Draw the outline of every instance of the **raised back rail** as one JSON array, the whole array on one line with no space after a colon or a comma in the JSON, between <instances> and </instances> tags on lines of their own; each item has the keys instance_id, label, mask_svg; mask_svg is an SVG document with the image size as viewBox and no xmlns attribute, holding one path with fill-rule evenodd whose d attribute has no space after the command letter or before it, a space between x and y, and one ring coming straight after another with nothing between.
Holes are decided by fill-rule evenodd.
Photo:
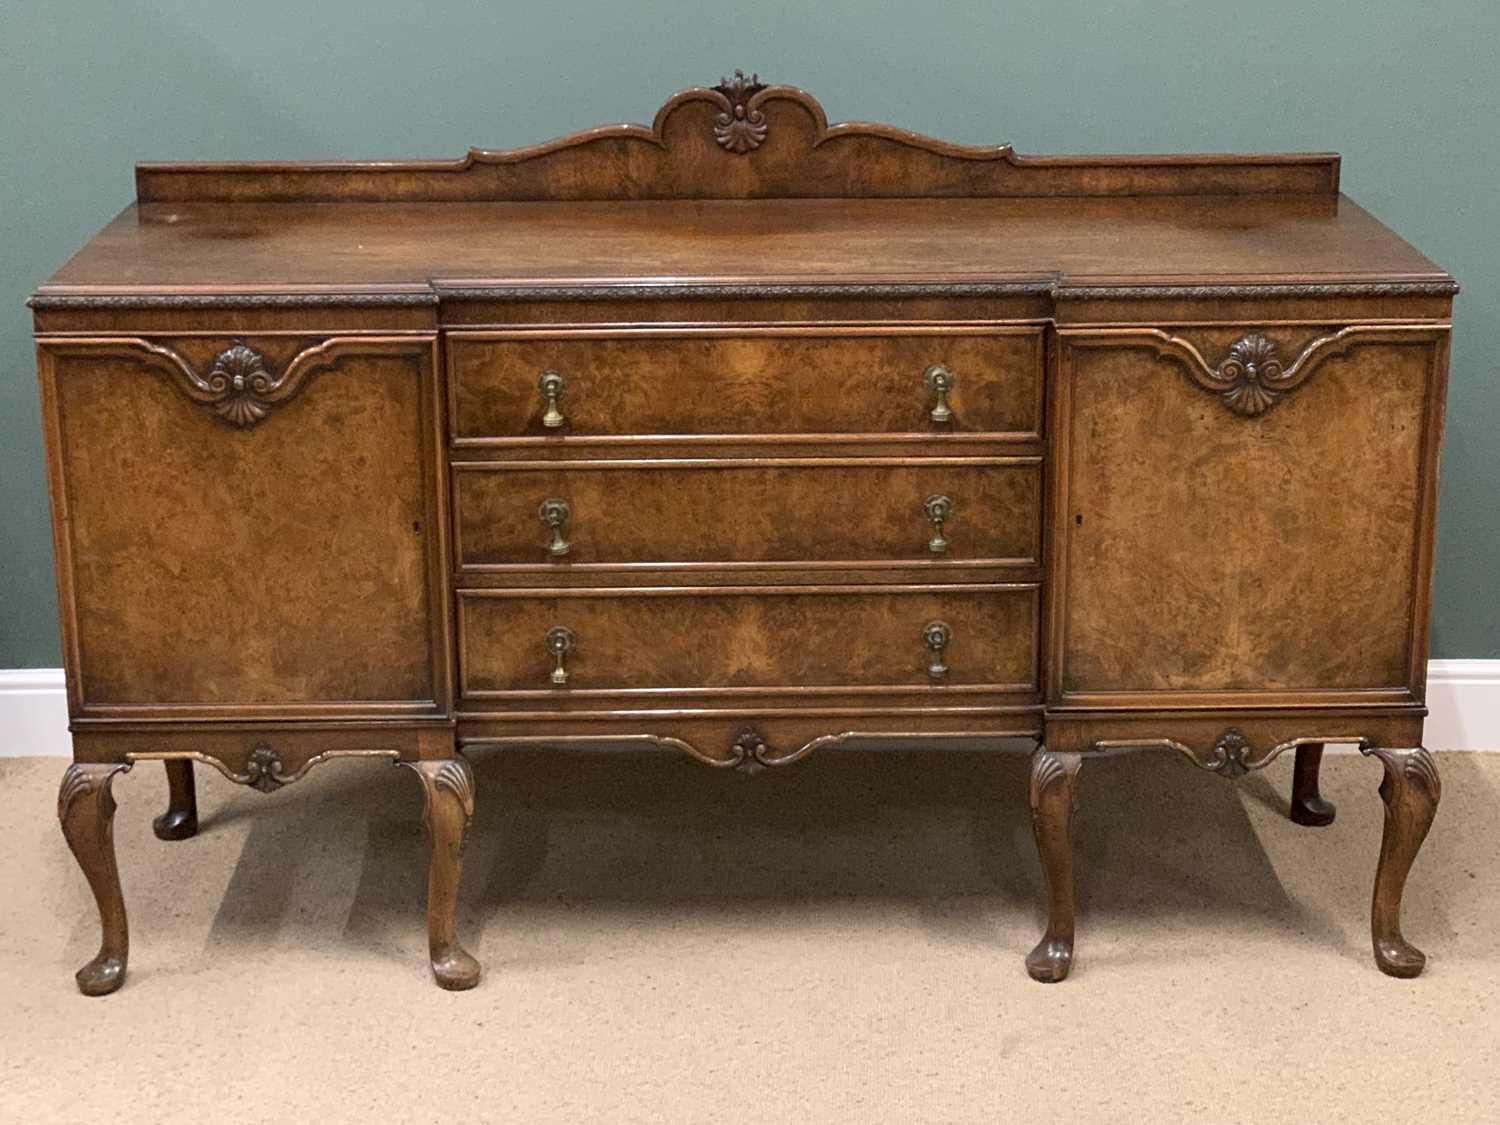
<instances>
[{"instance_id":1,"label":"raised back rail","mask_svg":"<svg viewBox=\"0 0 1500 1125\"><path fill-rule=\"evenodd\" d=\"M1229 194L1336 195L1340 158L1334 154L1115 156L1018 156L1009 145L965 147L886 125L851 123L830 126L820 103L796 87L763 85L737 71L733 79L680 92L663 106L650 127L627 124L600 127L536 146L511 150L475 149L453 161L274 163L150 163L137 166L137 197L140 202L497 201L807 198L967 198L1009 196L1099 196Z\"/></svg>"}]
</instances>

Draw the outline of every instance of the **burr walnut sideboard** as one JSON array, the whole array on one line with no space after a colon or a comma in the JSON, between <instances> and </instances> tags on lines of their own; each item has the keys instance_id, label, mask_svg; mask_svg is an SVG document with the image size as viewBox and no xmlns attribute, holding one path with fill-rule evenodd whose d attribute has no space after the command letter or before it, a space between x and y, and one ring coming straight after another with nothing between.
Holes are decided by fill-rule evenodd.
<instances>
[{"instance_id":1,"label":"burr walnut sideboard","mask_svg":"<svg viewBox=\"0 0 1500 1125\"><path fill-rule=\"evenodd\" d=\"M1390 975L1415 976L1424 959L1399 930L1401 889L1440 798L1432 757L1421 748L1436 480L1454 280L1339 193L1336 155L1036 157L940 142L882 125L830 125L808 94L741 76L673 96L650 126L609 126L533 148L406 163L140 165L136 201L33 295L74 752L58 801L63 830L98 900L104 943L77 980L92 995L121 985L129 944L112 840L112 780L141 762L164 762L171 796L156 834L177 841L195 833L194 762L269 794L333 757L386 759L421 779L432 847L428 920L433 973L445 988L472 987L480 970L454 933L461 847L476 795L466 748L656 746L751 774L849 745L991 748L1037 739L1029 798L1049 892L1047 933L1026 963L1037 980L1060 980L1071 966L1074 926L1069 835L1080 763L1113 749L1166 748L1228 779L1295 751L1291 819L1325 825L1335 814L1317 791L1323 743L1355 742L1380 765L1386 817L1371 914L1375 961Z\"/></svg>"}]
</instances>

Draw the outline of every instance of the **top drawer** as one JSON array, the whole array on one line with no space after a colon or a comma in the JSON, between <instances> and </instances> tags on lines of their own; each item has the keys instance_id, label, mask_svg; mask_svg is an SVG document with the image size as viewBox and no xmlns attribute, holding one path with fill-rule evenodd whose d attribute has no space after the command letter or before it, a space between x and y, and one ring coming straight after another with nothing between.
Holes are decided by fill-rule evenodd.
<instances>
[{"instance_id":1,"label":"top drawer","mask_svg":"<svg viewBox=\"0 0 1500 1125\"><path fill-rule=\"evenodd\" d=\"M552 437L605 441L625 436L798 435L926 436L952 434L1034 439L1040 432L1043 350L1042 329L1024 326L963 329L688 329L593 332L457 332L447 337L454 438L458 443ZM548 371L562 378L548 377L551 400L540 384Z\"/></svg>"}]
</instances>

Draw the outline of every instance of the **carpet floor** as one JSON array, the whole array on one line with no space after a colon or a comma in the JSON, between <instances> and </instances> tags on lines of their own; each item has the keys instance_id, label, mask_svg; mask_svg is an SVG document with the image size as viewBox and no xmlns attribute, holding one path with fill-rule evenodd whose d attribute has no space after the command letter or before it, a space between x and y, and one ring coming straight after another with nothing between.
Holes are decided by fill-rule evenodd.
<instances>
[{"instance_id":1,"label":"carpet floor","mask_svg":"<svg viewBox=\"0 0 1500 1125\"><path fill-rule=\"evenodd\" d=\"M1497 1122L1500 1107L1500 754L1440 753L1444 803L1407 887L1405 933L1430 955L1426 975L1412 982L1384 978L1372 964L1366 918L1381 826L1378 764L1351 754L1325 758L1323 791L1340 809L1330 829L1301 829L1284 819L1292 756L1232 786L1165 753L1086 762L1080 777L1077 962L1069 981L1049 988L1029 981L1021 961L1042 927L1040 872L1029 834L1024 756L830 753L747 782L672 756L474 754L480 801L466 860L460 932L487 972L477 991L444 994L428 978L423 917L426 859L417 779L383 764L332 762L270 799L199 768L201 834L181 844L156 841L149 822L166 798L162 771L145 765L116 780L116 840L133 931L129 980L114 997L78 996L71 974L98 947L95 907L54 822L61 759L0 759L0 1121L7 1122L854 1122Z\"/></svg>"}]
</instances>

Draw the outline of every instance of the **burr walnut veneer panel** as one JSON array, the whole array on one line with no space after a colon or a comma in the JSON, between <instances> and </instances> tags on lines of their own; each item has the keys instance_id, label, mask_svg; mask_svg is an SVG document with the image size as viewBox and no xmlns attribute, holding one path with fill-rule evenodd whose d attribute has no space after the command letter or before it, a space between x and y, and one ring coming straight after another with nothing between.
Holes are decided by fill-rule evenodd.
<instances>
[{"instance_id":1,"label":"burr walnut veneer panel","mask_svg":"<svg viewBox=\"0 0 1500 1125\"><path fill-rule=\"evenodd\" d=\"M802 569L857 564L1034 566L1038 564L1041 498L1040 455L960 458L759 458L538 461L454 465L456 554L460 567L475 570L542 566L559 575L581 567L746 566L769 563ZM566 505L553 534L541 506L557 499ZM807 560L811 544L817 544L819 559Z\"/></svg>"},{"instance_id":2,"label":"burr walnut veneer panel","mask_svg":"<svg viewBox=\"0 0 1500 1125\"><path fill-rule=\"evenodd\" d=\"M84 712L199 707L442 711L441 650L433 622L444 613L431 584L443 560L433 546L432 462L433 346L431 339L348 340L329 354L330 367L309 371L300 393L278 408L274 424L236 429L180 391L181 362L209 367L218 343L187 337L158 342L152 351L131 340L44 343L41 355L57 444L55 495L68 520L64 564L73 610L68 636L76 659L75 704ZM284 364L306 340L272 339L255 343Z\"/></svg>"},{"instance_id":3,"label":"burr walnut veneer panel","mask_svg":"<svg viewBox=\"0 0 1500 1125\"><path fill-rule=\"evenodd\" d=\"M1304 384L1257 417L1241 416L1201 390L1155 332L1065 333L1062 338L1058 424L1067 428L1067 461L1059 468L1060 605L1057 688L1064 699L1106 692L1383 690L1414 699L1426 659L1414 650L1413 614L1422 593L1419 518L1432 504L1423 468L1424 448L1437 421L1443 337L1429 328L1400 328L1346 334L1341 354L1323 356ZM1179 328L1207 352L1223 352L1234 342L1232 330ZM1297 351L1324 329L1282 325L1266 329Z\"/></svg>"},{"instance_id":4,"label":"burr walnut veneer panel","mask_svg":"<svg viewBox=\"0 0 1500 1125\"><path fill-rule=\"evenodd\" d=\"M618 438L631 435L770 435L801 439L816 435L905 434L917 435L974 434L1035 437L1041 424L1042 333L1038 327L1004 327L966 332L863 329L679 330L599 334L449 335L449 359L454 398L454 434L459 440L546 436L546 401L537 390L542 372L555 371L566 381L556 406L563 420L555 429L571 437ZM952 385L945 395L950 417L934 419L937 397L927 386L926 372L937 364L952 372Z\"/></svg>"},{"instance_id":5,"label":"burr walnut veneer panel","mask_svg":"<svg viewBox=\"0 0 1500 1125\"><path fill-rule=\"evenodd\" d=\"M880 124L831 125L807 93L739 74L670 98L651 125L611 125L530 148L437 161L140 166L136 201L33 295L75 761L59 787L60 822L99 904L103 943L76 980L96 996L124 981L129 941L112 840L113 780L141 764L166 763L168 805L155 832L176 841L196 832L195 765L271 793L335 756L399 763L417 776L430 840L428 931L431 972L444 988L473 988L481 971L455 934L462 843L477 797L465 750L657 748L747 776L851 746L1011 751L1017 737L1037 740L1028 797L1047 882L1048 930L1026 964L1038 981L1062 980L1073 957L1071 822L1080 767L1092 754L1160 749L1230 779L1295 753L1290 818L1314 826L1334 818L1316 783L1324 742L1353 742L1378 763L1387 818L1372 902L1372 951L1385 973L1414 977L1424 958L1401 934L1400 895L1442 789L1422 737L1433 533L1453 279L1338 191L1337 155L1037 156L944 142Z\"/></svg>"},{"instance_id":6,"label":"burr walnut veneer panel","mask_svg":"<svg viewBox=\"0 0 1500 1125\"><path fill-rule=\"evenodd\" d=\"M1037 612L1035 587L963 585L935 589L812 586L687 589L582 589L540 592L470 591L460 595L461 675L465 697L505 692L543 692L555 700L588 690L644 690L667 699L713 689L779 689L792 695L805 689L977 685L1034 694L1036 679L1035 627ZM549 629L566 627L575 639L571 649L558 660L545 642ZM945 631L940 644L930 643L926 631L937 624ZM567 673L565 685L549 679L558 666Z\"/></svg>"}]
</instances>

